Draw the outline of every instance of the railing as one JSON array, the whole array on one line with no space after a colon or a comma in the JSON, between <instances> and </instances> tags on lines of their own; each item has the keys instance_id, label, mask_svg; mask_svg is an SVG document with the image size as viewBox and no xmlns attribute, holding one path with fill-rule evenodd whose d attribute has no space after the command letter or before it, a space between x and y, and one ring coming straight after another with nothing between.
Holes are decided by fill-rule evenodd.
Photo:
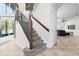
<instances>
[{"instance_id":1,"label":"railing","mask_svg":"<svg viewBox=\"0 0 79 59\"><path fill-rule=\"evenodd\" d=\"M34 47L32 46L32 20L31 20L31 14L29 13L29 19L23 14L19 11L19 14L18 14L18 12L17 13L18 15L17 16L16 18L18 19L19 22L25 34L26 35L29 41L29 44L30 46L29 47L31 49ZM19 15L20 14L20 16ZM18 18L17 18L18 17Z\"/></svg>"},{"instance_id":2,"label":"railing","mask_svg":"<svg viewBox=\"0 0 79 59\"><path fill-rule=\"evenodd\" d=\"M29 41L29 45L30 43L29 48L32 49L33 48L33 44L31 43L33 43L32 36L32 31L33 27L32 18L37 22L48 32L49 32L49 29L45 26L39 21L31 14L31 11L29 11L29 19L23 14L19 11L20 15L21 16L17 16L19 17L17 18L23 30L27 37Z\"/></svg>"},{"instance_id":3,"label":"railing","mask_svg":"<svg viewBox=\"0 0 79 59\"><path fill-rule=\"evenodd\" d=\"M49 32L49 29L45 26L39 21L32 15L32 18L42 26L45 30Z\"/></svg>"},{"instance_id":4,"label":"railing","mask_svg":"<svg viewBox=\"0 0 79 59\"><path fill-rule=\"evenodd\" d=\"M28 21L26 17L21 13L20 14L20 15L18 19L19 22L24 32L28 39L29 39L29 28L28 30L29 26L29 23L25 21Z\"/></svg>"}]
</instances>

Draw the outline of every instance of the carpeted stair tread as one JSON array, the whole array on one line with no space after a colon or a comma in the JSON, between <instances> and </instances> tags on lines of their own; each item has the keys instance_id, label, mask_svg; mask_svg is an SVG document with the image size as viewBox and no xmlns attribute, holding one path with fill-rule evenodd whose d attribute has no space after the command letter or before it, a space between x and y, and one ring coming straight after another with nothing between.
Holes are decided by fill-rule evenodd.
<instances>
[{"instance_id":1,"label":"carpeted stair tread","mask_svg":"<svg viewBox=\"0 0 79 59\"><path fill-rule=\"evenodd\" d=\"M24 54L28 56L36 55L36 54L46 48L46 45L38 34L34 28L32 28L32 40L33 48L32 49L26 48L23 50ZM29 23L28 22L24 22L24 20L21 24L21 26L24 32L27 37L28 39L29 37Z\"/></svg>"},{"instance_id":2,"label":"carpeted stair tread","mask_svg":"<svg viewBox=\"0 0 79 59\"><path fill-rule=\"evenodd\" d=\"M42 44L39 46L32 49L25 48L24 51L25 56L33 56L42 51L46 48L46 44L43 44L42 46Z\"/></svg>"}]
</instances>

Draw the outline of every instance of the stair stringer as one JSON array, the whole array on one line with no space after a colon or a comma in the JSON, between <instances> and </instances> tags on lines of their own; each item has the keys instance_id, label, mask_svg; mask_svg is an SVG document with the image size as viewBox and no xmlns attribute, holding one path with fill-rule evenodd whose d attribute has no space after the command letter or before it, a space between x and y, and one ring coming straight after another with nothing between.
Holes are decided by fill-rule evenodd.
<instances>
[{"instance_id":1,"label":"stair stringer","mask_svg":"<svg viewBox=\"0 0 79 59\"><path fill-rule=\"evenodd\" d=\"M17 20L16 25L16 40L15 40L17 45L18 45L23 49L27 47L28 49L29 47L29 42L21 26Z\"/></svg>"}]
</instances>

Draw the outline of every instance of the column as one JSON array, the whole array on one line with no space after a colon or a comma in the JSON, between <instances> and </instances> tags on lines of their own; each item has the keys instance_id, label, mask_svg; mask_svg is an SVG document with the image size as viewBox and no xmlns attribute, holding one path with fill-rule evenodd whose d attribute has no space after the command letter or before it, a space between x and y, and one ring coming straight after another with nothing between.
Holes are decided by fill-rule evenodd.
<instances>
[{"instance_id":1,"label":"column","mask_svg":"<svg viewBox=\"0 0 79 59\"><path fill-rule=\"evenodd\" d=\"M50 5L50 28L49 33L49 37L50 43L49 41L48 47L50 48L55 44L56 44L57 31L57 9L56 11L55 6L52 2Z\"/></svg>"}]
</instances>

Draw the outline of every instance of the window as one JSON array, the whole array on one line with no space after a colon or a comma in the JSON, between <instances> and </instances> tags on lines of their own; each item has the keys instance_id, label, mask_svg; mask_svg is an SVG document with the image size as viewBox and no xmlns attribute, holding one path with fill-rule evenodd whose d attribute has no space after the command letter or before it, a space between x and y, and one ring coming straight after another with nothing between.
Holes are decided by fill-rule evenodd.
<instances>
[{"instance_id":1,"label":"window","mask_svg":"<svg viewBox=\"0 0 79 59\"><path fill-rule=\"evenodd\" d=\"M13 11L8 5L1 3L0 4L0 14L8 14L13 13Z\"/></svg>"}]
</instances>

